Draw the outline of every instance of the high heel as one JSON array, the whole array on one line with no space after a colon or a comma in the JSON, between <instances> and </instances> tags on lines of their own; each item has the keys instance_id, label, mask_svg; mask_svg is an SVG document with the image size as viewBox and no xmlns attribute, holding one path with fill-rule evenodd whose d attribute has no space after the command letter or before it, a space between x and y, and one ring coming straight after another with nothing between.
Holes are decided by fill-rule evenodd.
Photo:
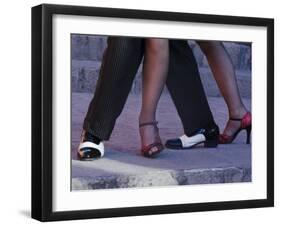
<instances>
[{"instance_id":1,"label":"high heel","mask_svg":"<svg viewBox=\"0 0 281 226\"><path fill-rule=\"evenodd\" d=\"M246 128L247 134L247 138L246 143L249 144L250 144L250 140L251 128L252 128L251 125Z\"/></svg>"},{"instance_id":2,"label":"high heel","mask_svg":"<svg viewBox=\"0 0 281 226\"><path fill-rule=\"evenodd\" d=\"M237 136L242 130L246 130L247 135L246 139L246 143L249 144L250 144L250 138L252 126L252 117L250 112L248 112L243 116L244 117L240 119L234 118L230 118L229 120L237 121L241 121L241 123L240 127L234 134L230 136L225 134L220 134L219 139L219 143L222 144L228 144L232 143Z\"/></svg>"},{"instance_id":3,"label":"high heel","mask_svg":"<svg viewBox=\"0 0 281 226\"><path fill-rule=\"evenodd\" d=\"M153 157L161 152L164 148L164 147L161 141L160 140L159 136L158 127L157 126L158 122L145 122L147 123L142 123L139 125L139 129L140 128L144 126L153 126L155 131L156 134L157 132L157 135L155 135L155 140L159 140L153 143L148 145L141 148L141 154L145 157Z\"/></svg>"}]
</instances>

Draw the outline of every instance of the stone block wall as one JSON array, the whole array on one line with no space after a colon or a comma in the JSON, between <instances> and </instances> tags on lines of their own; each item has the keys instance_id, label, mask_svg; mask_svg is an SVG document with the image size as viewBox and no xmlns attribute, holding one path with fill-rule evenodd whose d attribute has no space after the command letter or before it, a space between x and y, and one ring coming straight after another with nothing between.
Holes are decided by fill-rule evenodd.
<instances>
[{"instance_id":1,"label":"stone block wall","mask_svg":"<svg viewBox=\"0 0 281 226\"><path fill-rule=\"evenodd\" d=\"M99 73L100 66L104 49L105 49L107 44L105 36L74 35L72 35L72 47L71 51L72 55L72 88L73 92L92 92L94 91ZM235 67L238 84L242 97L251 98L251 46L240 43L228 42L223 42L232 60ZM220 94L209 67L206 58L198 46L195 41L188 41L193 51L197 61L202 81L207 95L210 96L220 96ZM132 86L131 92L135 94L141 94L141 81L142 65L141 65ZM165 88L164 93L168 92Z\"/></svg>"}]
</instances>

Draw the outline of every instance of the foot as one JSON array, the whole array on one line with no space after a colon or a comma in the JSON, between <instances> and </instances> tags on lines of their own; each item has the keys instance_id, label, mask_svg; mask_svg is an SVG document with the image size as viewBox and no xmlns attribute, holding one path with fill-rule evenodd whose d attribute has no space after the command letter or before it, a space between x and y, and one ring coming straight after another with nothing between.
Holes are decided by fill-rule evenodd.
<instances>
[{"instance_id":1,"label":"foot","mask_svg":"<svg viewBox=\"0 0 281 226\"><path fill-rule=\"evenodd\" d=\"M231 136L240 128L240 122L238 121L232 120L228 120L228 122L227 122L223 132L224 135ZM229 118L236 118L241 119L247 113L247 109L244 107L239 108L241 109L235 109L235 111L230 111L229 114Z\"/></svg>"},{"instance_id":2,"label":"foot","mask_svg":"<svg viewBox=\"0 0 281 226\"><path fill-rule=\"evenodd\" d=\"M100 158L104 155L104 146L100 139L87 132L84 129L81 136L81 140L78 149L77 155L80 160L92 160Z\"/></svg>"},{"instance_id":3,"label":"foot","mask_svg":"<svg viewBox=\"0 0 281 226\"><path fill-rule=\"evenodd\" d=\"M240 128L241 124L241 122L240 121L232 120L228 120L228 121L223 132L224 135L231 136L236 133L239 128ZM237 110L234 112L230 112L229 114L229 118L231 118L242 119L243 117L247 112L248 111L244 108L239 109L241 110Z\"/></svg>"},{"instance_id":4,"label":"foot","mask_svg":"<svg viewBox=\"0 0 281 226\"><path fill-rule=\"evenodd\" d=\"M150 122L146 123L140 123L139 128L140 135L141 139L141 153L146 157L151 157L157 154L163 150L163 144L162 144L157 125L157 122Z\"/></svg>"},{"instance_id":5,"label":"foot","mask_svg":"<svg viewBox=\"0 0 281 226\"><path fill-rule=\"evenodd\" d=\"M238 118L229 118L228 124L236 125L232 127L232 133L228 132L230 133L225 132L219 136L219 143L222 144L229 144L233 142L233 141L240 132L240 131L245 130L246 130L247 133L246 142L248 145L250 142L250 136L252 124L251 122L252 120L251 114L250 112L246 112L242 117Z\"/></svg>"},{"instance_id":6,"label":"foot","mask_svg":"<svg viewBox=\"0 0 281 226\"><path fill-rule=\"evenodd\" d=\"M228 121L224 130L223 134L228 136L232 136L240 127L240 123L241 124L239 121L229 120Z\"/></svg>"},{"instance_id":7,"label":"foot","mask_svg":"<svg viewBox=\"0 0 281 226\"><path fill-rule=\"evenodd\" d=\"M188 149L200 144L204 143L204 146L213 148L217 147L219 134L219 130L218 126L215 124L209 127L199 129L193 134L189 136L185 135L175 139L170 139L166 142L165 146L170 149Z\"/></svg>"}]
</instances>

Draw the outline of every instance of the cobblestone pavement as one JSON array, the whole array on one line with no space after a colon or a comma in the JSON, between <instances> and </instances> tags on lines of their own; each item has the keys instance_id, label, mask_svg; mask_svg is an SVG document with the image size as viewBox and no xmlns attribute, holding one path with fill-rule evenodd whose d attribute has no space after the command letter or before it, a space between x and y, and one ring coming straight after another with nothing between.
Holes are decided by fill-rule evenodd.
<instances>
[{"instance_id":1,"label":"cobblestone pavement","mask_svg":"<svg viewBox=\"0 0 281 226\"><path fill-rule=\"evenodd\" d=\"M73 189L87 189L113 187L147 186L148 182L150 185L211 183L243 181L250 181L251 159L251 145L245 145L246 134L244 132L239 135L233 144L229 145L220 145L215 149L197 148L190 150L166 150L155 160L151 160L141 157L139 152L140 142L138 131L138 116L141 100L139 95L129 95L128 99L122 113L118 119L110 140L105 142L106 152L105 157L101 160L90 162L82 162L76 160L76 152L79 142L82 124L88 105L93 95L86 93L72 93L72 165ZM160 134L163 142L171 138L175 138L183 134L181 123L171 99L168 94L161 96L157 111L157 119L159 123ZM228 117L226 106L223 99L219 97L209 97L208 100L216 121L222 131ZM248 99L243 99L245 105L251 110L251 101ZM187 170L201 169L198 176L196 171L195 177L193 172ZM160 178L167 178L163 181L159 181L159 174L164 173ZM131 176L131 180L123 176L128 174ZM151 175L152 168L158 172ZM213 169L220 169L219 171L214 174ZM142 177L134 177L138 174L142 174ZM119 175L118 180L113 175ZM165 175L165 170L170 172ZM171 177L177 179L172 181Z\"/></svg>"}]
</instances>

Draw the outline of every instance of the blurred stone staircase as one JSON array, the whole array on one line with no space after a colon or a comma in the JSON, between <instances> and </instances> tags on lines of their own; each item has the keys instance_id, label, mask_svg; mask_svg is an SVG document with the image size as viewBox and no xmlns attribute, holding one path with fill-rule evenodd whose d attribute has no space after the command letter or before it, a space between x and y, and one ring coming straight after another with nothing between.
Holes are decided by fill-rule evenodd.
<instances>
[{"instance_id":1,"label":"blurred stone staircase","mask_svg":"<svg viewBox=\"0 0 281 226\"><path fill-rule=\"evenodd\" d=\"M72 90L75 92L87 92L91 93L94 91L99 73L100 66L103 52L106 46L106 38L99 36L73 35L72 38ZM224 43L231 57L236 69L236 75L241 96L245 98L251 98L251 51L250 47L242 44L230 43ZM188 41L193 51L197 61L201 77L205 90L207 96L220 96L219 92L205 57L194 41ZM141 65L132 86L131 92L138 95L141 91L141 81L142 65ZM165 88L164 93L168 92Z\"/></svg>"}]
</instances>

